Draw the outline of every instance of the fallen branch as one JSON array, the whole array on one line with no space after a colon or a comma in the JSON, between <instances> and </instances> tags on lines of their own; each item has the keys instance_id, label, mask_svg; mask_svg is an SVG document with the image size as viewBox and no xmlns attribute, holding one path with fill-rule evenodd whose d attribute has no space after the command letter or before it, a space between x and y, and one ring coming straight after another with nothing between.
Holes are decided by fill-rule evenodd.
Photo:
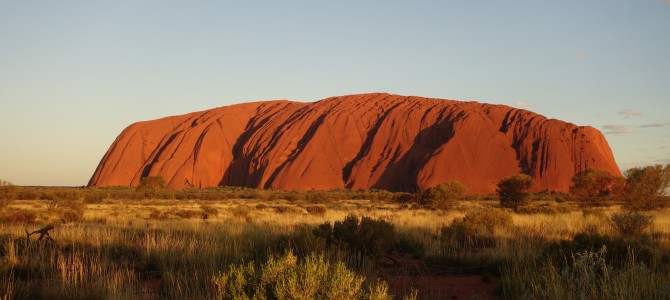
<instances>
[{"instance_id":1,"label":"fallen branch","mask_svg":"<svg viewBox=\"0 0 670 300\"><path fill-rule=\"evenodd\" d=\"M46 237L47 239L51 240L51 238L49 234L49 231L55 228L55 226L50 224L42 228L29 233L27 229L25 230L27 235L26 239L29 243L31 235L39 233L40 235L38 239L39 240L41 240Z\"/></svg>"}]
</instances>

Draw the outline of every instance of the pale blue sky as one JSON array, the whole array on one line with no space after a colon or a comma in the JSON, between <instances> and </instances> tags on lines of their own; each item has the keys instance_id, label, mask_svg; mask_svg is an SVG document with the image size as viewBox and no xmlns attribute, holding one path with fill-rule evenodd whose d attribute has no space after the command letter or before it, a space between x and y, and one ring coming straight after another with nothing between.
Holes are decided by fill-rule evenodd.
<instances>
[{"instance_id":1,"label":"pale blue sky","mask_svg":"<svg viewBox=\"0 0 670 300\"><path fill-rule=\"evenodd\" d=\"M0 178L22 185L85 185L105 152L122 129L134 122L249 101L279 99L313 101L336 95L371 92L381 92L505 104L525 108L549 117L598 128L606 134L620 168L670 162L670 0L606 1L154 1L0 1Z\"/></svg>"}]
</instances>

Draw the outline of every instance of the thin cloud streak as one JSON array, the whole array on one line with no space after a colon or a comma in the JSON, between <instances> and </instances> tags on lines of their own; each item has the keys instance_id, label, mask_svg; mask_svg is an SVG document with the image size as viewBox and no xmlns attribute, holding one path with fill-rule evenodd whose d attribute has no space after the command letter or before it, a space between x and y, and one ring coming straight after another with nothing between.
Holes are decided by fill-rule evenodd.
<instances>
[{"instance_id":1,"label":"thin cloud streak","mask_svg":"<svg viewBox=\"0 0 670 300\"><path fill-rule=\"evenodd\" d=\"M515 103L516 106L523 107L528 107L529 105L530 104L523 102L519 101Z\"/></svg>"},{"instance_id":2,"label":"thin cloud streak","mask_svg":"<svg viewBox=\"0 0 670 300\"><path fill-rule=\"evenodd\" d=\"M624 116L624 118L637 117L641 117L645 114L644 113L636 111L632 109L625 109L619 112L618 113L618 114Z\"/></svg>"},{"instance_id":3,"label":"thin cloud streak","mask_svg":"<svg viewBox=\"0 0 670 300\"><path fill-rule=\"evenodd\" d=\"M632 132L631 131L631 129L623 125L611 124L607 124L609 125L604 125L603 128L605 130L604 134L620 135L628 133Z\"/></svg>"},{"instance_id":4,"label":"thin cloud streak","mask_svg":"<svg viewBox=\"0 0 670 300\"><path fill-rule=\"evenodd\" d=\"M670 123L654 123L650 124L646 124L638 126L640 128L654 128L665 127L670 126Z\"/></svg>"}]
</instances>

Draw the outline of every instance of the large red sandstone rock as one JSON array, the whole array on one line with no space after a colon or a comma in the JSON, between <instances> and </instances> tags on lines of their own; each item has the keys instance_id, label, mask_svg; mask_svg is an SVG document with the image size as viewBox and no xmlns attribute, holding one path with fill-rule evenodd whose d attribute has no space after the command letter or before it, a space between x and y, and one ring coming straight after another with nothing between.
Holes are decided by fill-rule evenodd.
<instances>
[{"instance_id":1,"label":"large red sandstone rock","mask_svg":"<svg viewBox=\"0 0 670 300\"><path fill-rule=\"evenodd\" d=\"M602 169L616 175L621 175L608 144L603 135L596 129L547 118L529 111L498 105L382 94L363 94L329 98L313 103L301 103L282 100L241 104L132 124L121 133L103 158L89 182L89 186L119 186L138 185L141 177L160 175L174 188L184 188L186 179L197 187L208 187L225 185L292 190L349 188L354 189L422 190L444 181L457 180L466 185L471 193L486 193L495 191L496 183L503 177L524 172L536 178L535 190L567 191L575 173L589 167Z\"/></svg>"}]
</instances>

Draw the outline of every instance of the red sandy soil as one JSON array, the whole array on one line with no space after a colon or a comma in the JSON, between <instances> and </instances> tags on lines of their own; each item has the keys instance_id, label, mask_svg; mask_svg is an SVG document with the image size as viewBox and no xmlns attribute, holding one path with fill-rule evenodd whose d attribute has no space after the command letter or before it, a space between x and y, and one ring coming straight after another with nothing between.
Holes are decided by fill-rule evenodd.
<instances>
[{"instance_id":1,"label":"red sandy soil","mask_svg":"<svg viewBox=\"0 0 670 300\"><path fill-rule=\"evenodd\" d=\"M395 277L387 279L389 283L390 291L398 295L408 295L412 288L419 290L418 299L432 300L433 299L499 299L495 292L499 279L493 277L490 282L483 282L481 275L460 275L458 276L434 276L412 277Z\"/></svg>"},{"instance_id":2,"label":"red sandy soil","mask_svg":"<svg viewBox=\"0 0 670 300\"><path fill-rule=\"evenodd\" d=\"M185 188L185 180L200 188L227 185L261 188L297 190L349 188L355 189L422 190L444 181L457 180L466 185L471 193L491 193L501 178L524 172L536 178L535 190L567 191L574 173L590 167L602 169L616 175L621 174L614 160L610 147L601 132L592 127L576 125L507 106L376 93L334 97L311 103L303 103L281 100L240 104L132 124L119 135L103 158L89 182L89 186L119 186L138 185L141 177L161 175L171 188Z\"/></svg>"}]
</instances>

